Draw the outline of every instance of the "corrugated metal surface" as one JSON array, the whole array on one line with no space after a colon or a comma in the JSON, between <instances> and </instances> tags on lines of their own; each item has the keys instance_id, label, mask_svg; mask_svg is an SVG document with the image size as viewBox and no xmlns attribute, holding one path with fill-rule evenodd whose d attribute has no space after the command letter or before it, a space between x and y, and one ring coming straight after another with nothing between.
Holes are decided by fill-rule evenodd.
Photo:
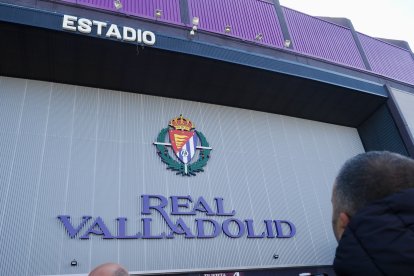
<instances>
[{"instance_id":1,"label":"corrugated metal surface","mask_svg":"<svg viewBox=\"0 0 414 276\"><path fill-rule=\"evenodd\" d=\"M398 129L396 124L393 119L392 115L388 109L386 104L385 104L377 110L372 116L365 121L362 125L357 128L366 151L371 151L380 150L378 151L386 150L398 153L403 155L408 156L408 152L401 137Z\"/></svg>"},{"instance_id":2,"label":"corrugated metal surface","mask_svg":"<svg viewBox=\"0 0 414 276\"><path fill-rule=\"evenodd\" d=\"M113 0L63 0L61 1L97 8L111 11L115 11L119 13L142 17L145 17L173 23L181 24L181 18L180 11L179 0L121 0L122 8L118 10L115 8ZM161 17L157 18L155 16L156 9L162 11Z\"/></svg>"},{"instance_id":3,"label":"corrugated metal surface","mask_svg":"<svg viewBox=\"0 0 414 276\"><path fill-rule=\"evenodd\" d=\"M264 38L259 42L276 47L283 47L283 37L273 4L268 2L257 0L188 0L190 11L190 18L197 17L200 19L199 28L205 30L217 33L224 34L250 41L256 41L257 34L262 34ZM232 31L225 33L226 26L230 26Z\"/></svg>"},{"instance_id":4,"label":"corrugated metal surface","mask_svg":"<svg viewBox=\"0 0 414 276\"><path fill-rule=\"evenodd\" d=\"M276 14L274 4L264 0L188 0L188 4L190 24L193 17L199 17L199 29L245 40L264 44L272 47L283 48L284 40L279 21ZM357 68L366 69L362 58L350 29L302 13L282 6L282 8L290 35L294 46L294 50L303 54L324 59L337 63ZM362 34L358 33L359 38L373 72L408 83L414 84L414 60L408 51ZM180 0L122 0L123 8L117 11L112 0L61 0L67 2L106 10L115 11L119 13L154 19L182 25L180 11ZM159 18L155 17L156 10L161 10L163 15ZM230 32L225 32L226 26L230 26ZM258 36L263 38L257 41Z\"/></svg>"},{"instance_id":5,"label":"corrugated metal surface","mask_svg":"<svg viewBox=\"0 0 414 276\"><path fill-rule=\"evenodd\" d=\"M291 36L294 44L295 50L302 53L358 68L365 68L363 61L354 40L350 29L313 17L285 7L282 7Z\"/></svg>"},{"instance_id":6,"label":"corrugated metal surface","mask_svg":"<svg viewBox=\"0 0 414 276\"><path fill-rule=\"evenodd\" d=\"M409 83L414 84L414 60L410 53L406 50L379 40L360 33L357 33L373 71L382 75Z\"/></svg>"},{"instance_id":7,"label":"corrugated metal surface","mask_svg":"<svg viewBox=\"0 0 414 276\"><path fill-rule=\"evenodd\" d=\"M31 275L85 273L98 264L109 261L122 263L131 271L140 271L257 266L273 266L331 264L337 243L332 235L330 194L333 180L341 164L348 158L364 151L356 129L266 113L159 97L67 85L0 77L0 260L0 275ZM142 228L140 217L140 195L144 194L204 196L209 203L216 196L224 197L227 208L236 210L239 219L254 219L257 226L263 219L289 219L297 226L297 233L294 239L232 239L222 235L213 239L186 239L182 237L166 240L105 240L96 236L88 240L70 239L56 216L62 214L71 215L73 224L78 225L83 215L101 216L112 233L116 233L116 216L128 217L128 234L135 233ZM204 172L190 178L178 176L165 168L152 144L161 129L167 126L169 120L181 113L190 118L205 135L214 150ZM153 234L168 230L166 223L154 214ZM194 217L188 216L183 218L194 229ZM80 266L71 267L69 262L75 258ZM272 258L275 253L280 255L278 261Z\"/></svg>"}]
</instances>

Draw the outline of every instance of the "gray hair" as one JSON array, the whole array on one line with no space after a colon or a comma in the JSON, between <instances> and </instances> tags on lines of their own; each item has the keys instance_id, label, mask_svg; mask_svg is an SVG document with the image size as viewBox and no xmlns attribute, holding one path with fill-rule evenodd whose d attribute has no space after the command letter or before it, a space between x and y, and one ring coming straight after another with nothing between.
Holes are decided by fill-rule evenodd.
<instances>
[{"instance_id":1,"label":"gray hair","mask_svg":"<svg viewBox=\"0 0 414 276\"><path fill-rule=\"evenodd\" d=\"M373 151L358 155L348 160L341 168L335 182L334 191L334 196L336 203L336 208L335 213L340 212L345 212L351 216L365 206L374 201L408 188L414 188L414 160L398 154L385 151Z\"/></svg>"}]
</instances>

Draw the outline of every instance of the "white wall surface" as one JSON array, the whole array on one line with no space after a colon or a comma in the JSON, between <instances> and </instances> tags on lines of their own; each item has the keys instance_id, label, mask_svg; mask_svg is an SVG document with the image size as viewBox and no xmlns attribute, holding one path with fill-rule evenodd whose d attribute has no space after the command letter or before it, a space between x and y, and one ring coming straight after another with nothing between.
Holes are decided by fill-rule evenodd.
<instances>
[{"instance_id":1,"label":"white wall surface","mask_svg":"<svg viewBox=\"0 0 414 276\"><path fill-rule=\"evenodd\" d=\"M414 95L410 93L400 90L393 88L391 88L391 93L392 93L397 104L403 116L405 122L409 130L412 137L414 137Z\"/></svg>"},{"instance_id":2,"label":"white wall surface","mask_svg":"<svg viewBox=\"0 0 414 276\"><path fill-rule=\"evenodd\" d=\"M0 77L0 275L84 274L97 265L108 261L121 263L131 271L166 271L239 267L261 267L332 264L336 244L331 229L331 210L330 199L332 183L339 168L347 158L364 151L356 129L284 116L202 103L46 82ZM140 196L145 193L165 195L190 195L194 198L202 196L210 203L214 197L224 197L227 208L236 210L238 219L254 219L256 223L266 219L285 219L294 223L297 229L296 237L289 239L231 239L222 234L214 239L185 239L181 236L167 240L104 240L97 235L88 240L70 239L58 219L57 215L71 215L73 224L79 224L83 215L101 216L110 230L115 232L117 216L128 217L128 229L130 233L141 229ZM162 163L153 144L161 129L167 127L169 121L180 114L189 118L206 137L213 148L206 170L193 177L177 176ZM154 232L169 230L160 217L154 214ZM194 216L183 217L193 229ZM73 258L79 262L77 267L69 266ZM280 256L276 261L273 257L274 253Z\"/></svg>"}]
</instances>

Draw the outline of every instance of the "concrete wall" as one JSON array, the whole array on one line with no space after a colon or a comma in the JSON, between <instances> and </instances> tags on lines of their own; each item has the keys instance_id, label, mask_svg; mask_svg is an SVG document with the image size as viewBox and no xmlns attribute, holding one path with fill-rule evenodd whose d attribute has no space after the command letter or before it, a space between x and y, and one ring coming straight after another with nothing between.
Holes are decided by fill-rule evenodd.
<instances>
[{"instance_id":1,"label":"concrete wall","mask_svg":"<svg viewBox=\"0 0 414 276\"><path fill-rule=\"evenodd\" d=\"M341 164L348 158L364 150L356 129L278 115L194 102L75 86L4 77L0 78L0 275L35 275L85 273L98 264L110 261L122 263L131 271L166 271L239 267L254 267L332 264L336 242L331 232L330 194L333 180ZM70 239L57 215L70 215L74 225L79 225L83 215L101 216L112 233L116 232L116 216L128 217L127 232L133 233L141 229L141 194L202 196L210 203L214 197L223 197L227 209L236 210L238 219L254 219L259 232L263 219L287 219L297 227L297 234L291 239L231 239L222 234L215 239L187 239L178 235L174 239L148 240L106 240L94 235L88 240ZM193 177L182 177L166 169L166 165L162 163L153 143L161 129L167 127L169 121L180 114L189 118L206 137L213 149L205 171ZM160 216L153 213L153 232L169 231ZM194 216L183 216L184 221L194 230ZM71 267L69 263L75 258L79 266ZM274 259L273 254L278 254L280 259Z\"/></svg>"}]
</instances>

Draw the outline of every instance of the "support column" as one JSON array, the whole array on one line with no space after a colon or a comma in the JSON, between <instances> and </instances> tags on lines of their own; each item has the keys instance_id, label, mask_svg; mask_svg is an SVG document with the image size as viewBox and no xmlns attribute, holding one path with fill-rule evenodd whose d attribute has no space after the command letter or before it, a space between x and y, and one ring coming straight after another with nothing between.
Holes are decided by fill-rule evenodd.
<instances>
[{"instance_id":1,"label":"support column","mask_svg":"<svg viewBox=\"0 0 414 276\"><path fill-rule=\"evenodd\" d=\"M188 1L186 0L181 0L179 1L180 7L181 22L186 25L190 24L189 11Z\"/></svg>"},{"instance_id":2,"label":"support column","mask_svg":"<svg viewBox=\"0 0 414 276\"><path fill-rule=\"evenodd\" d=\"M281 6L279 0L272 0L274 4L275 11L277 15L284 39L284 41L288 40L291 42L290 43L289 47L284 47L290 49L294 49L294 44L290 35L286 20Z\"/></svg>"}]
</instances>

